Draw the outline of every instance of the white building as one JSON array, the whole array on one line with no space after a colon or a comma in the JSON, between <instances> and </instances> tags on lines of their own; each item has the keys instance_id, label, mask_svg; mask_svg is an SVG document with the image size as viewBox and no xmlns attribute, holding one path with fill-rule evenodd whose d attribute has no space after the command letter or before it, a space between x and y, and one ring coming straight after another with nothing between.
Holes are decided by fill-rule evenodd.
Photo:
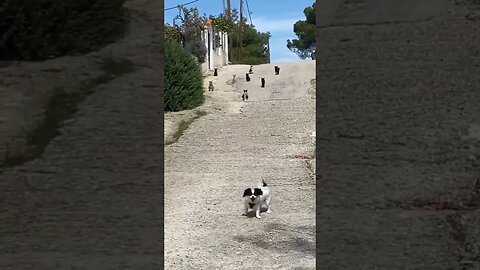
<instances>
[{"instance_id":1,"label":"white building","mask_svg":"<svg viewBox=\"0 0 480 270\"><path fill-rule=\"evenodd\" d=\"M220 31L216 31L211 20L208 20L205 29L202 33L201 37L207 49L205 61L202 65L202 71L205 72L212 69L228 65L229 61L228 56L228 34Z\"/></svg>"}]
</instances>

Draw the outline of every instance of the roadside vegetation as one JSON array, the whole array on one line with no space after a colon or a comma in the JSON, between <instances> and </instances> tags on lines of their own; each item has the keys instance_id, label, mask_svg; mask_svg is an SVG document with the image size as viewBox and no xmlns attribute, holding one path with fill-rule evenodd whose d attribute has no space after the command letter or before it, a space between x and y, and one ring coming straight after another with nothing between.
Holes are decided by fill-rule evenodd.
<instances>
[{"instance_id":1,"label":"roadside vegetation","mask_svg":"<svg viewBox=\"0 0 480 270\"><path fill-rule=\"evenodd\" d=\"M181 11L184 15L176 17L176 24L173 26L169 24L165 24L165 39L182 45L186 52L195 56L199 64L204 63L207 49L201 38L201 34L205 26L206 21L206 17L200 15L198 9L194 8L188 9L184 7L181 7Z\"/></svg>"},{"instance_id":2,"label":"roadside vegetation","mask_svg":"<svg viewBox=\"0 0 480 270\"><path fill-rule=\"evenodd\" d=\"M201 34L206 22L205 16L201 16L196 8L188 9L184 7L179 7L183 15L176 18L177 22L174 26L167 24L165 26L165 75L164 80L165 84L164 95L164 111L174 111L172 112L192 109L201 105L204 101L203 80L201 68L201 64L205 61L207 50L201 39Z\"/></svg>"},{"instance_id":3,"label":"roadside vegetation","mask_svg":"<svg viewBox=\"0 0 480 270\"><path fill-rule=\"evenodd\" d=\"M297 21L294 25L293 29L298 38L291 40L287 40L287 48L298 55L302 59L306 59L308 58L315 59L316 43L315 35L316 27L315 3L313 3L312 6L305 8L304 12L306 19Z\"/></svg>"},{"instance_id":4,"label":"roadside vegetation","mask_svg":"<svg viewBox=\"0 0 480 270\"><path fill-rule=\"evenodd\" d=\"M201 69L199 64L192 55L185 50L180 43L169 41L165 41L165 68L164 111L178 111L192 109L201 105L204 101L203 81Z\"/></svg>"}]
</instances>

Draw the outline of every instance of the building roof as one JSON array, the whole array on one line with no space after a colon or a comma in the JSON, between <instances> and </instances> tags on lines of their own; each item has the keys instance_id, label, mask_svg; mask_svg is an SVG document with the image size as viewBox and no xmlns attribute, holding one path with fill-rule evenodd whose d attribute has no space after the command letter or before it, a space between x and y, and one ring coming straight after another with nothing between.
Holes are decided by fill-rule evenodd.
<instances>
[{"instance_id":1,"label":"building roof","mask_svg":"<svg viewBox=\"0 0 480 270\"><path fill-rule=\"evenodd\" d=\"M214 23L213 20L209 19L208 18L205 24L207 26L213 26Z\"/></svg>"}]
</instances>

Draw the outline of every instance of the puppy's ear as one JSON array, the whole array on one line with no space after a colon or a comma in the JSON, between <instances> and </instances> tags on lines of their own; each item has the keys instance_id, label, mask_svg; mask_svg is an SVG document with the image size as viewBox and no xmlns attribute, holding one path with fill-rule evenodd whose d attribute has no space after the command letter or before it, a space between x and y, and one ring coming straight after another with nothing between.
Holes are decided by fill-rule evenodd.
<instances>
[{"instance_id":1,"label":"puppy's ear","mask_svg":"<svg viewBox=\"0 0 480 270\"><path fill-rule=\"evenodd\" d=\"M250 196L252 195L252 190L249 188L245 190L243 194L243 197Z\"/></svg>"},{"instance_id":2,"label":"puppy's ear","mask_svg":"<svg viewBox=\"0 0 480 270\"><path fill-rule=\"evenodd\" d=\"M254 191L254 195L257 196L263 195L263 191L259 188L255 188Z\"/></svg>"}]
</instances>

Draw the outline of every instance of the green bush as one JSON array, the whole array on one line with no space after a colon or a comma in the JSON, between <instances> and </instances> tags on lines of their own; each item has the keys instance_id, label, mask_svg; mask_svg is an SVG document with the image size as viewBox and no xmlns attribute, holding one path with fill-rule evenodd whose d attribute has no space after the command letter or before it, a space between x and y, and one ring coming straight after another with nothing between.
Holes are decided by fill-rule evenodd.
<instances>
[{"instance_id":1,"label":"green bush","mask_svg":"<svg viewBox=\"0 0 480 270\"><path fill-rule=\"evenodd\" d=\"M164 80L165 84L164 99L164 107L165 111L179 111L194 108L202 104L204 100L203 89L203 80L200 66L195 60L193 56L185 51L185 50L180 44L166 40L165 45L165 76Z\"/></svg>"},{"instance_id":2,"label":"green bush","mask_svg":"<svg viewBox=\"0 0 480 270\"><path fill-rule=\"evenodd\" d=\"M65 55L72 55L90 52L118 39L124 33L126 22L125 10L123 6L124 0L0 0L0 60L21 60L38 61Z\"/></svg>"}]
</instances>

